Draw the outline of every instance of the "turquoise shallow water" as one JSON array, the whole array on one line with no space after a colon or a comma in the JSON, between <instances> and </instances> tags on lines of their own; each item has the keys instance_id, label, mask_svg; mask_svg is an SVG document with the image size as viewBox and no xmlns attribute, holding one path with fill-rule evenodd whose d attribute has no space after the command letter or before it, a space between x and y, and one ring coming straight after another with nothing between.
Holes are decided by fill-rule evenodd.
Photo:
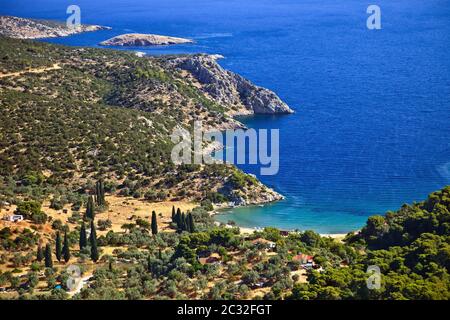
<instances>
[{"instance_id":1,"label":"turquoise shallow water","mask_svg":"<svg viewBox=\"0 0 450 320\"><path fill-rule=\"evenodd\" d=\"M397 208L406 202L419 201L429 193L450 183L450 4L450 0L377 0L382 12L382 31L366 30L367 4L356 0L258 0L237 1L197 0L133 1L115 0L85 1L43 0L38 2L27 0L2 0L0 13L39 18L65 19L67 4L77 4L81 6L83 22L113 26L113 30L79 35L48 41L71 45L95 46L109 37L126 32L159 33L196 39L196 44L139 50L151 54L204 52L221 54L226 57L219 62L225 67L241 74L256 83L274 90L297 112L288 116L258 116L244 120L252 128L280 128L280 172L274 176L261 176L261 180L286 196L286 200L268 206L236 209L216 218L221 221L235 220L241 226L275 226L287 229L311 229L324 233L342 233L361 227L369 215ZM258 174L260 170L254 166L241 166L245 171Z\"/></svg>"}]
</instances>

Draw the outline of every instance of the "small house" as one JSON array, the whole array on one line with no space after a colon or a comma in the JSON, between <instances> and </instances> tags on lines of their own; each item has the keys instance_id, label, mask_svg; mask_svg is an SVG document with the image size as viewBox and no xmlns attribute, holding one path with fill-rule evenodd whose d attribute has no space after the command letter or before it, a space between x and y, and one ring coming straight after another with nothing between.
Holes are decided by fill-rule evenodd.
<instances>
[{"instance_id":1,"label":"small house","mask_svg":"<svg viewBox=\"0 0 450 320\"><path fill-rule=\"evenodd\" d=\"M280 230L280 235L284 237L288 237L290 232L285 230Z\"/></svg>"},{"instance_id":2,"label":"small house","mask_svg":"<svg viewBox=\"0 0 450 320\"><path fill-rule=\"evenodd\" d=\"M311 270L310 269L314 268L314 264L313 262L309 262L307 263L302 265L302 269L303 268L307 270Z\"/></svg>"},{"instance_id":3,"label":"small house","mask_svg":"<svg viewBox=\"0 0 450 320\"><path fill-rule=\"evenodd\" d=\"M276 243L262 238L256 238L258 239L254 239L252 242L253 245L262 245L270 249L274 249L276 247Z\"/></svg>"},{"instance_id":4,"label":"small house","mask_svg":"<svg viewBox=\"0 0 450 320\"><path fill-rule=\"evenodd\" d=\"M12 222L16 222L23 221L24 219L22 215L10 215L6 216L5 220Z\"/></svg>"},{"instance_id":5,"label":"small house","mask_svg":"<svg viewBox=\"0 0 450 320\"><path fill-rule=\"evenodd\" d=\"M303 266L307 264L313 264L313 256L308 255L304 254L300 253L302 254L295 255L292 259L293 261L297 261Z\"/></svg>"}]
</instances>

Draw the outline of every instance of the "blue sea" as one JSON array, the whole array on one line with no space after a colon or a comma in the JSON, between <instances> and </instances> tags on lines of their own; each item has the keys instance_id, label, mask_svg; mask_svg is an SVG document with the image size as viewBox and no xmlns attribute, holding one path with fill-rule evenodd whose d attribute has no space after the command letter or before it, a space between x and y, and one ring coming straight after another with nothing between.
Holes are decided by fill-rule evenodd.
<instances>
[{"instance_id":1,"label":"blue sea","mask_svg":"<svg viewBox=\"0 0 450 320\"><path fill-rule=\"evenodd\" d=\"M361 228L369 216L400 208L402 204L422 200L430 193L450 183L450 0L380 0L368 2L357 0L163 0L156 1L142 0L75 1L55 0L1 0L0 13L27 17L66 20L66 6L74 4L80 5L82 23L109 25L113 30L82 34L48 41L68 45L95 46L101 41L119 34L132 32L153 33L192 38L196 44L171 47L136 49L151 54L204 52L224 55L221 65L246 77L255 83L273 90L297 112L293 115L279 116L257 116L244 120L248 127L280 129L280 169L277 175L259 177L262 181L286 196L286 200L267 206L232 209L216 217L221 221L233 220L239 225L247 227L274 226L286 229L311 229L323 233L342 233ZM371 3L381 7L382 30L366 29L367 8ZM240 166L247 172L259 175L259 168L254 166Z\"/></svg>"}]
</instances>

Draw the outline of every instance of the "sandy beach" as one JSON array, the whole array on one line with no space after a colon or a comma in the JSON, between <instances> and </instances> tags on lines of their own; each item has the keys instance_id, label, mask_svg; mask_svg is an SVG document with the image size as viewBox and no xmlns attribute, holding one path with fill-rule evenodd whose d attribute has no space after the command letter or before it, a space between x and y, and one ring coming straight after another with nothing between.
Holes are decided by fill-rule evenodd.
<instances>
[{"instance_id":1,"label":"sandy beach","mask_svg":"<svg viewBox=\"0 0 450 320\"><path fill-rule=\"evenodd\" d=\"M252 234L256 231L260 231L264 228L259 228L253 227L255 228L247 227L242 227L238 226L241 234L248 234L246 235ZM337 233L335 234L320 234L320 236L324 237L328 237L341 241L345 238L347 234L345 233ZM210 215L213 216L217 214L218 214L217 209L220 209L216 207L214 211L210 212ZM220 225L220 222L216 221L214 222L218 225ZM228 227L232 227L234 226L228 225L226 226Z\"/></svg>"},{"instance_id":2,"label":"sandy beach","mask_svg":"<svg viewBox=\"0 0 450 320\"><path fill-rule=\"evenodd\" d=\"M263 230L261 229L263 228L254 228L244 227L239 227L240 233L240 234L247 235L253 234L254 232ZM345 237L347 234L342 233L339 233L335 234L320 234L320 236L325 237L329 237L339 241L342 241ZM217 222L215 223L218 225L221 223ZM232 227L231 225L227 225L227 227Z\"/></svg>"},{"instance_id":3,"label":"sandy beach","mask_svg":"<svg viewBox=\"0 0 450 320\"><path fill-rule=\"evenodd\" d=\"M342 233L337 233L339 234L320 234L320 236L325 237L329 237L340 240L344 238L345 238L346 234ZM251 234L260 229L244 227L239 227L240 229L240 233L243 234Z\"/></svg>"}]
</instances>

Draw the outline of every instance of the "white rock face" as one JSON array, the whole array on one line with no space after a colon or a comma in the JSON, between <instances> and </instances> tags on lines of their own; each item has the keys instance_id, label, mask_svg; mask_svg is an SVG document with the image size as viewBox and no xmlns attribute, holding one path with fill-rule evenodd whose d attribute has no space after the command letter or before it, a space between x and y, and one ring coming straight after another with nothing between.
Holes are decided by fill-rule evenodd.
<instances>
[{"instance_id":1,"label":"white rock face","mask_svg":"<svg viewBox=\"0 0 450 320\"><path fill-rule=\"evenodd\" d=\"M189 39L173 37L160 35L150 34L144 34L134 33L132 34L125 34L117 36L107 40L100 43L100 45L107 46L147 46L168 45L188 43L192 43L193 41Z\"/></svg>"}]
</instances>

